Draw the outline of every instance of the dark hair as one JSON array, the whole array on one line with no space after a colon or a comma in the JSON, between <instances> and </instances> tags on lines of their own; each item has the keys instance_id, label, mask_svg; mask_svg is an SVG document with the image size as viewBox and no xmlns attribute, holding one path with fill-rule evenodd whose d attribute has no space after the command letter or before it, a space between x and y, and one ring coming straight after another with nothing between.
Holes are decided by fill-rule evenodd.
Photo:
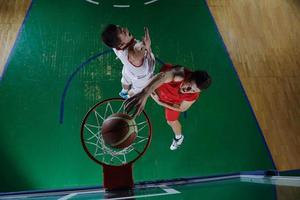
<instances>
[{"instance_id":1,"label":"dark hair","mask_svg":"<svg viewBox=\"0 0 300 200\"><path fill-rule=\"evenodd\" d=\"M195 70L197 71L192 72L190 77L189 80L191 81L195 81L196 84L199 89L204 90L202 89L207 89L211 84L211 78L207 72L205 71Z\"/></svg>"},{"instance_id":2,"label":"dark hair","mask_svg":"<svg viewBox=\"0 0 300 200\"><path fill-rule=\"evenodd\" d=\"M118 28L117 26L113 24L110 24L106 26L106 27L103 31L101 37L102 37L102 41L109 47L113 48L117 48L120 43L120 41L118 37Z\"/></svg>"}]
</instances>

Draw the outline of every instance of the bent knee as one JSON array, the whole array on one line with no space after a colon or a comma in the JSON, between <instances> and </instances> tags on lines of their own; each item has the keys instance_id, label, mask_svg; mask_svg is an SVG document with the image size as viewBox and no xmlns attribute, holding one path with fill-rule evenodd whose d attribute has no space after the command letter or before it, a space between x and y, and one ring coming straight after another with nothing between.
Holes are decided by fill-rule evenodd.
<instances>
[{"instance_id":1,"label":"bent knee","mask_svg":"<svg viewBox=\"0 0 300 200\"><path fill-rule=\"evenodd\" d=\"M176 121L167 121L167 123L171 126L178 123L178 120L174 120Z\"/></svg>"}]
</instances>

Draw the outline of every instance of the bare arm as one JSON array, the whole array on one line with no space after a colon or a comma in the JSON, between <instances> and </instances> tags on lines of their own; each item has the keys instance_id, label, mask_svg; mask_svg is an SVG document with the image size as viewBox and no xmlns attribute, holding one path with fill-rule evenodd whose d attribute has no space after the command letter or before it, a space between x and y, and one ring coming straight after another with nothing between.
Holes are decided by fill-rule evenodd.
<instances>
[{"instance_id":1,"label":"bare arm","mask_svg":"<svg viewBox=\"0 0 300 200\"><path fill-rule=\"evenodd\" d=\"M155 62L155 58L153 54L152 53L151 45L151 41L148 28L146 27L144 27L145 35L143 39L143 43L145 44L146 52L147 52L146 57L149 63L149 66L154 66Z\"/></svg>"},{"instance_id":2,"label":"bare arm","mask_svg":"<svg viewBox=\"0 0 300 200\"><path fill-rule=\"evenodd\" d=\"M183 101L180 105L179 107L180 111L180 112L184 112L190 108L191 106L196 100L192 101Z\"/></svg>"},{"instance_id":3,"label":"bare arm","mask_svg":"<svg viewBox=\"0 0 300 200\"><path fill-rule=\"evenodd\" d=\"M133 114L133 118L134 117L140 114L144 108L145 105L147 100L151 93L152 93L160 86L164 83L166 83L171 82L174 78L174 77L179 75L182 76L183 74L183 69L181 68L176 68L166 72L162 72L158 74L153 77L148 85L139 93L133 96L125 101L125 108L126 112L128 112L132 111L135 106L137 108L136 109Z\"/></svg>"},{"instance_id":4,"label":"bare arm","mask_svg":"<svg viewBox=\"0 0 300 200\"><path fill-rule=\"evenodd\" d=\"M171 104L165 103L160 101L156 93L152 93L151 96L156 103L166 108L167 108L180 112L184 112L190 108L190 106L197 100L191 101L184 101L180 104Z\"/></svg>"},{"instance_id":5,"label":"bare arm","mask_svg":"<svg viewBox=\"0 0 300 200\"><path fill-rule=\"evenodd\" d=\"M144 30L145 34L143 38L143 42L145 45L145 47L148 53L152 53L151 46L151 41L148 28L146 27L144 27Z\"/></svg>"},{"instance_id":6,"label":"bare arm","mask_svg":"<svg viewBox=\"0 0 300 200\"><path fill-rule=\"evenodd\" d=\"M190 108L190 106L196 101L183 101L182 103L178 105L179 104L173 104L173 105L161 102L161 105L166 108L167 108L180 112L184 112Z\"/></svg>"}]
</instances>

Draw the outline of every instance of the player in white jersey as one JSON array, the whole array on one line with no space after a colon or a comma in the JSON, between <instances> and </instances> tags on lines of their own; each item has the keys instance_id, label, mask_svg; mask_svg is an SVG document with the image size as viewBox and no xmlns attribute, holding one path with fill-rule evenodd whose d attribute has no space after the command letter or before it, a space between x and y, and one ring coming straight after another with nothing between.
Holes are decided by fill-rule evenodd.
<instances>
[{"instance_id":1,"label":"player in white jersey","mask_svg":"<svg viewBox=\"0 0 300 200\"><path fill-rule=\"evenodd\" d=\"M129 90L124 89L124 87L122 92L129 95L124 97L126 98L130 97L138 93L146 86L153 75L155 67L155 58L151 50L151 43L148 31L149 30L145 29L145 36L142 42L137 41L135 44L130 46L119 54L118 57L123 60L122 78L121 80L122 86L130 86Z\"/></svg>"},{"instance_id":2,"label":"player in white jersey","mask_svg":"<svg viewBox=\"0 0 300 200\"><path fill-rule=\"evenodd\" d=\"M127 98L141 91L145 87L152 76L154 71L155 59L152 53L151 48L151 42L148 29L145 27L145 35L142 42L137 41L130 33L127 28L123 28L115 25L108 25L102 34L102 40L107 46L112 47L115 53L120 60L123 64L122 77L121 81L122 85L122 90L119 94L122 98Z\"/></svg>"}]
</instances>

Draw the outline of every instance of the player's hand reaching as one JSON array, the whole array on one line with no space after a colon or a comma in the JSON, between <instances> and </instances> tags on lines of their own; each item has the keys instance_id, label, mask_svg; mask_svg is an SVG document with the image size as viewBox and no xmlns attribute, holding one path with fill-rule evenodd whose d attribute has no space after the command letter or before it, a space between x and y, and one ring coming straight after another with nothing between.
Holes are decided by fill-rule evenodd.
<instances>
[{"instance_id":1,"label":"player's hand reaching","mask_svg":"<svg viewBox=\"0 0 300 200\"><path fill-rule=\"evenodd\" d=\"M151 41L148 28L146 27L144 27L145 35L143 38L143 43L144 43L147 50L148 51L150 52L151 50Z\"/></svg>"},{"instance_id":2,"label":"player's hand reaching","mask_svg":"<svg viewBox=\"0 0 300 200\"><path fill-rule=\"evenodd\" d=\"M149 95L144 90L140 92L126 100L124 105L125 109L126 112L129 113L133 111L132 115L130 115L134 118L139 115L143 110L145 106L147 99Z\"/></svg>"},{"instance_id":3,"label":"player's hand reaching","mask_svg":"<svg viewBox=\"0 0 300 200\"><path fill-rule=\"evenodd\" d=\"M170 82L169 79L171 80L173 77L173 73L161 72L154 76L148 84L141 92L136 94L125 101L124 105L125 111L129 114L132 110L134 114L130 115L134 118L140 114L143 110L145 106L147 100L150 95L161 85L166 82ZM134 109L135 107L135 111Z\"/></svg>"}]
</instances>

